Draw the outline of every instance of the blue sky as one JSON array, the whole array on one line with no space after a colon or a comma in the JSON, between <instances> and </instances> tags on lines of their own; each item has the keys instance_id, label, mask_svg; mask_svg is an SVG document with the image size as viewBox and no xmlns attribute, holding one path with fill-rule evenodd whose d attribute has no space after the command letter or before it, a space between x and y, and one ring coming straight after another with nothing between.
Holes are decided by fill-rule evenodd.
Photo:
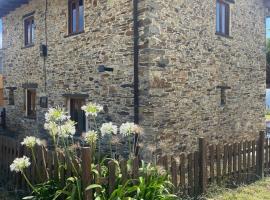
<instances>
[{"instance_id":1,"label":"blue sky","mask_svg":"<svg viewBox=\"0 0 270 200\"><path fill-rule=\"evenodd\" d=\"M269 16L266 20L266 37L269 38L270 38L270 18Z\"/></svg>"}]
</instances>

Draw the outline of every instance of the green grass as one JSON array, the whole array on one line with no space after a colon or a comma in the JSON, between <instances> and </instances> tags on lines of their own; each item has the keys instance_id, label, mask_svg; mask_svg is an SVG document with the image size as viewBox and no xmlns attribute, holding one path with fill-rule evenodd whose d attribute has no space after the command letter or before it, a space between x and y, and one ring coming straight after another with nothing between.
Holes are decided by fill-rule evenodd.
<instances>
[{"instance_id":1,"label":"green grass","mask_svg":"<svg viewBox=\"0 0 270 200\"><path fill-rule=\"evenodd\" d=\"M270 121L270 114L266 114L265 117L266 120Z\"/></svg>"},{"instance_id":2,"label":"green grass","mask_svg":"<svg viewBox=\"0 0 270 200\"><path fill-rule=\"evenodd\" d=\"M209 196L205 199L210 200L270 200L270 178L266 178L266 179L259 181L248 186L242 186L236 189L227 189L215 188L209 189L212 191L206 196Z\"/></svg>"}]
</instances>

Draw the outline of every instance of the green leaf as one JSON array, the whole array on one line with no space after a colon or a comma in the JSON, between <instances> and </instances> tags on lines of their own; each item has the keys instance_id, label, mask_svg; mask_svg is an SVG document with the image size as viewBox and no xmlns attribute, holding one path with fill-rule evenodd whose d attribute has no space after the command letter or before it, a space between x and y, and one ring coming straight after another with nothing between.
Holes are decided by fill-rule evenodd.
<instances>
[{"instance_id":1,"label":"green leaf","mask_svg":"<svg viewBox=\"0 0 270 200\"><path fill-rule=\"evenodd\" d=\"M27 196L21 199L25 200L32 199L36 196Z\"/></svg>"},{"instance_id":2,"label":"green leaf","mask_svg":"<svg viewBox=\"0 0 270 200\"><path fill-rule=\"evenodd\" d=\"M92 189L99 188L100 188L101 190L102 186L97 184L91 184L93 185L88 185L90 186L86 187L85 191Z\"/></svg>"},{"instance_id":3,"label":"green leaf","mask_svg":"<svg viewBox=\"0 0 270 200\"><path fill-rule=\"evenodd\" d=\"M72 183L75 183L77 181L77 177L70 177L66 180Z\"/></svg>"}]
</instances>

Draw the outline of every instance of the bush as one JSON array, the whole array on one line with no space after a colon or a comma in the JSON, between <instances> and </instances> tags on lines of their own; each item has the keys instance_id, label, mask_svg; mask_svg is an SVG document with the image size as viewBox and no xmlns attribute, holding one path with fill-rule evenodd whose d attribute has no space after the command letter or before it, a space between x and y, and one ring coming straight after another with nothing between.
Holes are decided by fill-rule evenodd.
<instances>
[{"instance_id":1,"label":"bush","mask_svg":"<svg viewBox=\"0 0 270 200\"><path fill-rule=\"evenodd\" d=\"M118 161L113 158L112 143L114 137L119 133L128 142L129 158L127 169L131 170L131 161L134 157L134 150L136 146L135 138L139 138L143 130L137 125L130 122L123 123L119 128L111 122L102 124L101 128L97 128L96 117L98 113L102 112L103 108L99 105L94 103L90 103L82 107L86 114L86 117L92 118L94 126L89 132L85 133L82 139L86 145L90 146L93 153L92 158L93 162L92 167L92 176L104 177L108 176L108 169L105 164L109 161L113 161L116 166L116 185L113 192L110 194L106 185L91 185L86 189L100 189L100 193L95 192L95 200L102 200L140 199L151 200L171 200L177 197L171 194L172 185L169 181L169 177L164 171L157 167L150 165L143 164L140 170L140 175L138 179L129 179L124 183L120 182L122 176ZM75 123L71 120L66 111L59 107L49 109L45 116L46 120L44 127L50 134L56 155L55 161L58 168L56 169L57 177L50 177L47 169L44 173L40 172L35 155L35 147L38 145L43 146L42 142L37 138L30 136L26 137L21 144L27 147L32 154L31 160L25 156L21 158L16 158L10 167L12 171L22 174L32 191L32 196L25 197L24 199L43 200L56 200L60 199L77 200L83 200L83 195L81 171L81 166L74 166L74 161L81 161L76 152L77 145L72 138L76 131L75 127ZM48 178L46 182L34 185L30 182L24 171L31 165L32 162L36 169L39 180L42 180L40 174L46 174ZM105 136L109 138L108 143L110 147L110 153L107 159L101 160L101 145L100 140ZM66 178L59 172L66 169L70 162L72 170L72 177ZM58 158L64 153L65 161ZM61 182L66 182L65 186L61 186ZM100 165L101 172L96 168ZM44 167L46 165L45 159L43 160Z\"/></svg>"}]
</instances>

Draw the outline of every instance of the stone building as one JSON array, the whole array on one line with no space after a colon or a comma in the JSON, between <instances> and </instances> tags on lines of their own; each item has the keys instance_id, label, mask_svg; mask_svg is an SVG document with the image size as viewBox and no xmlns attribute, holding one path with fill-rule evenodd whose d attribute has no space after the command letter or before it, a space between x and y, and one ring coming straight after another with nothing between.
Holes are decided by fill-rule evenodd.
<instances>
[{"instance_id":1,"label":"stone building","mask_svg":"<svg viewBox=\"0 0 270 200\"><path fill-rule=\"evenodd\" d=\"M257 0L139 0L14 0L8 3L0 1L0 16L3 20L3 32L5 91L7 99L7 127L26 134L43 134L44 114L48 108L58 105L65 106L74 120L78 122L78 133L85 131L91 124L84 118L80 106L86 102L93 101L105 105L105 111L100 120L113 121L117 124L127 121L135 121L145 128L145 144L155 143L164 150L177 152L194 148L198 137L207 137L211 142L236 140L242 138L252 138L257 136L258 131L264 128L264 111L266 62L265 51L265 20L268 1Z\"/></svg>"},{"instance_id":2,"label":"stone building","mask_svg":"<svg viewBox=\"0 0 270 200\"><path fill-rule=\"evenodd\" d=\"M4 95L3 90L4 92L3 77L3 73L2 75L3 71L3 51L0 46L0 110L1 108L1 111L4 106Z\"/></svg>"}]
</instances>

